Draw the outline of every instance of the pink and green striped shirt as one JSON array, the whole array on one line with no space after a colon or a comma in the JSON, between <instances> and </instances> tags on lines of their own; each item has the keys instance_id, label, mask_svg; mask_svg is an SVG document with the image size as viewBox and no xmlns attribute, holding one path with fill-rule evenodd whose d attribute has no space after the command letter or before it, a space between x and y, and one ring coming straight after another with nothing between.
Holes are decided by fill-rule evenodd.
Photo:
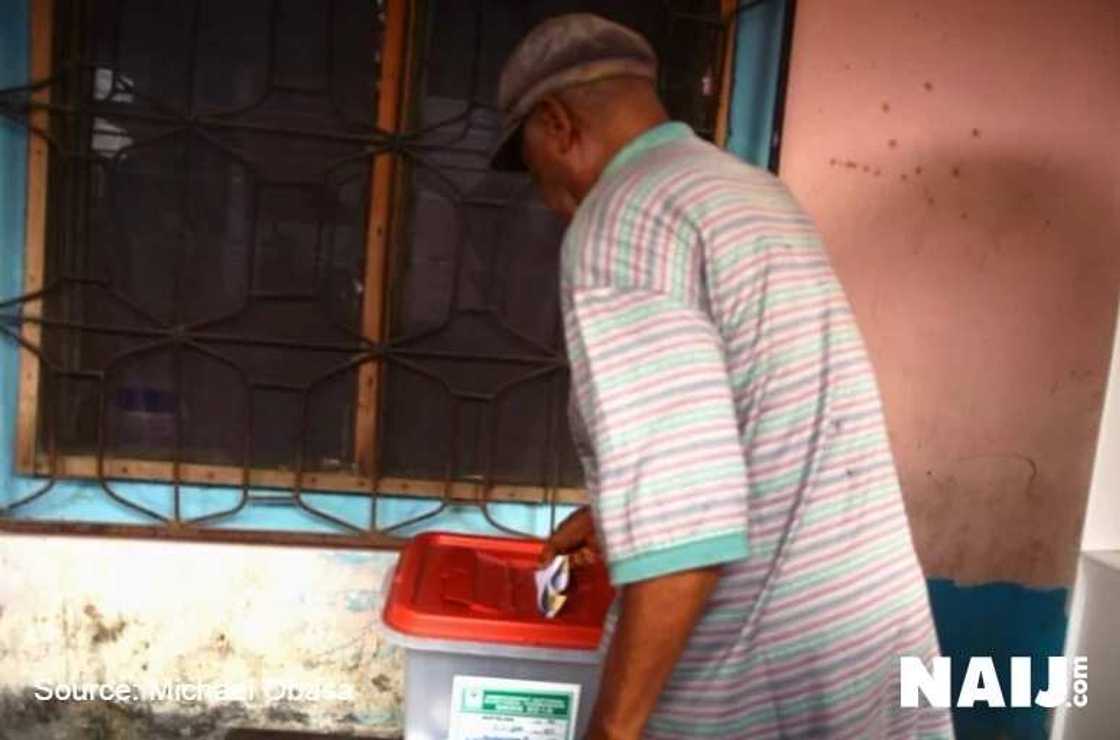
<instances>
[{"instance_id":1,"label":"pink and green striped shirt","mask_svg":"<svg viewBox=\"0 0 1120 740\"><path fill-rule=\"evenodd\" d=\"M777 179L702 141L683 123L655 126L618 153L574 216L563 245L561 295L572 377L571 420L611 578L619 585L719 563L724 573L646 728L649 738L879 737L952 737L948 711L899 708L898 656L934 657L938 651L923 574L916 558L884 424L878 389L853 315L811 221Z\"/></svg>"}]
</instances>

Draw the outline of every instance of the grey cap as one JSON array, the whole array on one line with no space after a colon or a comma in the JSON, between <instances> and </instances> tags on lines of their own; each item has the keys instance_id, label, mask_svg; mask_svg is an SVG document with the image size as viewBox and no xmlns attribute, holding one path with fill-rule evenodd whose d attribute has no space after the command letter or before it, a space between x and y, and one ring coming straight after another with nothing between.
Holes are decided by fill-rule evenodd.
<instances>
[{"instance_id":1,"label":"grey cap","mask_svg":"<svg viewBox=\"0 0 1120 740\"><path fill-rule=\"evenodd\" d=\"M610 77L635 76L656 80L657 58L652 46L638 33L624 26L590 13L575 13L553 17L538 24L519 42L504 64L499 81L497 105L503 117L501 138L491 160L491 167L500 170L526 170L521 155L521 126L534 105L547 95L561 89Z\"/></svg>"}]
</instances>

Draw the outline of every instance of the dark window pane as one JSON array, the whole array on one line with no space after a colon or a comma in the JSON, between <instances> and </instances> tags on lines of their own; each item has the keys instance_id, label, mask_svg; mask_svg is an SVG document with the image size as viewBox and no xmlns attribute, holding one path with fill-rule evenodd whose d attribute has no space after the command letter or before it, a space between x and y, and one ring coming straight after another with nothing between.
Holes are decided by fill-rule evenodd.
<instances>
[{"instance_id":1,"label":"dark window pane","mask_svg":"<svg viewBox=\"0 0 1120 740\"><path fill-rule=\"evenodd\" d=\"M579 11L594 11L639 29L654 45L661 61L661 87L672 114L691 123L703 136L712 134L722 39L718 3L550 0L440 0L430 3L412 124L420 133L423 156L406 158L410 188L393 271L392 339L419 354L457 356L455 361L417 358L411 365L390 364L387 375L386 435L382 439L382 463L387 473L399 476L481 478L507 483L580 485L582 474L566 428L567 374L553 367L563 348L558 301L558 259L564 225L538 202L527 176L490 172L486 162L499 130L499 118L493 106L501 63L528 29L550 15ZM502 366L491 361L498 356L510 360Z\"/></svg>"},{"instance_id":2,"label":"dark window pane","mask_svg":"<svg viewBox=\"0 0 1120 740\"><path fill-rule=\"evenodd\" d=\"M44 308L48 315L69 325L47 331L45 345L74 375L57 384L56 412L63 452L104 451L104 455L291 468L302 453L306 469L345 469L353 463L356 373L342 369L359 347L361 287L365 271L365 241L381 30L378 6L368 1L259 0L176 2L96 2L68 4L60 11L61 34L78 42L87 70L63 67L71 52L55 61L64 70L55 95L73 111L53 115L52 130L71 156L52 156L48 281L63 281ZM191 341L178 345L170 332L177 327Z\"/></svg>"},{"instance_id":3,"label":"dark window pane","mask_svg":"<svg viewBox=\"0 0 1120 740\"><path fill-rule=\"evenodd\" d=\"M673 115L712 135L723 45L717 0L429 0L416 30L419 51L401 148L387 148L374 127L384 3L364 0L94 1L58 4L57 78L51 100L65 106L53 113L48 236L45 352L65 370L43 385L44 442L53 432L63 452L190 462L320 470L353 470L358 356L371 346L360 337L371 170L375 156L397 157L401 193L391 248L380 459L383 475L577 486L582 478L566 425L567 384L557 293L558 248L564 225L540 204L526 177L487 170L500 121L492 107L501 63L526 31L546 16L591 10L633 26L649 37L661 57L661 89Z\"/></svg>"}]
</instances>

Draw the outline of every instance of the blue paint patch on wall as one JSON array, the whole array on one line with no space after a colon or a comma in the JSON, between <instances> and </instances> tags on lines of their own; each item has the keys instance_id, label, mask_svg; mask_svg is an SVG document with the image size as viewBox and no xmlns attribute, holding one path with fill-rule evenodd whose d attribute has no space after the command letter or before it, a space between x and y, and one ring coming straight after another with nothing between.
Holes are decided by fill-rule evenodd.
<instances>
[{"instance_id":1,"label":"blue paint patch on wall","mask_svg":"<svg viewBox=\"0 0 1120 740\"><path fill-rule=\"evenodd\" d=\"M1036 589L1009 583L995 583L972 586L959 586L948 580L931 579L928 583L934 617L943 655L953 658L952 675L953 697L957 696L970 656L990 656L994 660L1005 695L1010 692L1010 657L1029 655L1032 659L1032 684L1035 692L1047 685L1047 657L1063 655L1068 620L1066 610L1069 592L1066 588ZM994 738L1013 738L1017 740L1046 740L1049 734L1049 712L1041 707L995 709L981 705L970 709L954 709L954 724L958 740L990 740Z\"/></svg>"},{"instance_id":2,"label":"blue paint patch on wall","mask_svg":"<svg viewBox=\"0 0 1120 740\"><path fill-rule=\"evenodd\" d=\"M0 301L20 293L23 270L22 246L24 242L27 138L23 128L9 119L0 117L0 266ZM28 72L28 51L27 47L28 9L26 0L0 0L0 90L26 84ZM15 418L18 395L18 355L13 342L0 337L0 506L11 489L5 482L13 463Z\"/></svg>"},{"instance_id":3,"label":"blue paint patch on wall","mask_svg":"<svg viewBox=\"0 0 1120 740\"><path fill-rule=\"evenodd\" d=\"M362 589L351 591L346 593L345 598L347 610L353 612L373 611L379 606L381 594L379 590L369 589Z\"/></svg>"},{"instance_id":4,"label":"blue paint patch on wall","mask_svg":"<svg viewBox=\"0 0 1120 740\"><path fill-rule=\"evenodd\" d=\"M375 564L380 558L377 553L357 550L338 550L329 553L329 557L337 563L351 566L368 567Z\"/></svg>"},{"instance_id":5,"label":"blue paint patch on wall","mask_svg":"<svg viewBox=\"0 0 1120 740\"><path fill-rule=\"evenodd\" d=\"M782 97L782 79L783 31L793 9L791 0L770 0L757 3L741 3L737 18L731 101L729 108L727 148L742 159L758 167L767 168L771 166L771 147L774 135L775 109Z\"/></svg>"}]
</instances>

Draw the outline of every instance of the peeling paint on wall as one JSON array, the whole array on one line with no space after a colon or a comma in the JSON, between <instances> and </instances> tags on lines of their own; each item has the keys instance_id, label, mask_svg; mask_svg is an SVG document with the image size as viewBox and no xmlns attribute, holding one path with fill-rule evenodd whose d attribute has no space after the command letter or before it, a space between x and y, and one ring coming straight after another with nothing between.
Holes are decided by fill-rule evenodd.
<instances>
[{"instance_id":1,"label":"peeling paint on wall","mask_svg":"<svg viewBox=\"0 0 1120 740\"><path fill-rule=\"evenodd\" d=\"M87 737L124 738L203 737L235 727L260 727L360 733L371 737L399 734L402 696L401 654L378 634L382 584L395 553L348 553L311 549L56 537L0 536L0 562L5 576L0 580L0 727L17 738ZM144 694L122 702L41 700L65 691L75 695L124 683Z\"/></svg>"},{"instance_id":2,"label":"peeling paint on wall","mask_svg":"<svg viewBox=\"0 0 1120 740\"><path fill-rule=\"evenodd\" d=\"M153 712L149 706L100 702L42 702L35 698L33 688L20 691L0 690L0 740L72 740L76 738L101 738L105 740L168 740L186 738L201 740L222 740L228 728L253 719L243 705L234 703L189 711L169 711Z\"/></svg>"},{"instance_id":3,"label":"peeling paint on wall","mask_svg":"<svg viewBox=\"0 0 1120 740\"><path fill-rule=\"evenodd\" d=\"M992 657L1002 686L1010 685L1010 659L1014 656L1030 656L1032 660L1032 686L1047 685L1046 657L1062 654L1066 630L1067 589L1034 589L1007 583L992 583L979 586L963 587L944 580L934 580L929 583L931 604L943 653L961 658L952 662L953 697L962 684L968 656L983 655ZM954 711L954 721L957 737L961 740L1002 737L1024 740L1045 740L1049 735L1048 711L1041 707L1001 710L980 706L971 709Z\"/></svg>"}]
</instances>

